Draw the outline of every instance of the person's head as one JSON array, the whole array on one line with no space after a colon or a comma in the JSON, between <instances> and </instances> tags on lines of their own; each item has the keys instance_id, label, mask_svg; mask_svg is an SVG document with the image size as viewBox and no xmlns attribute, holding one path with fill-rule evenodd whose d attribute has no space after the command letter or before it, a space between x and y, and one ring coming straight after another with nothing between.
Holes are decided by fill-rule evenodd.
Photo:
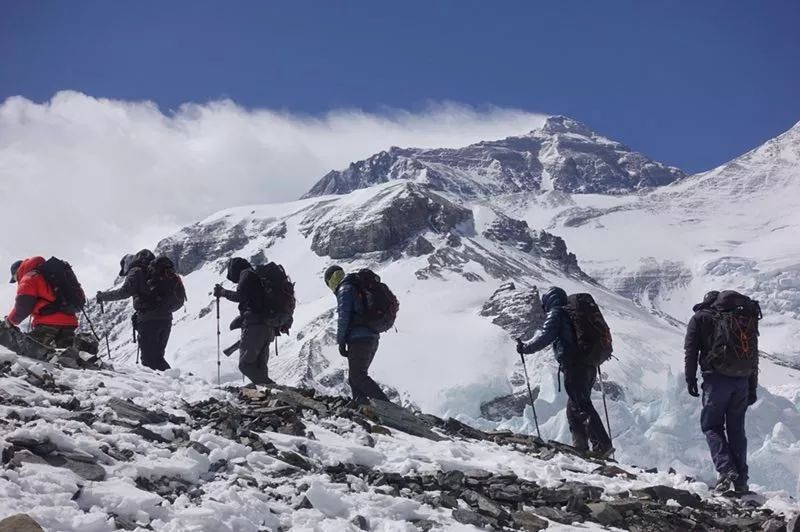
<instances>
[{"instance_id":1,"label":"person's head","mask_svg":"<svg viewBox=\"0 0 800 532\"><path fill-rule=\"evenodd\" d=\"M327 268L324 274L324 280L326 284L332 291L336 291L341 282L345 278L345 273L342 267L338 265L333 265Z\"/></svg>"},{"instance_id":2,"label":"person's head","mask_svg":"<svg viewBox=\"0 0 800 532\"><path fill-rule=\"evenodd\" d=\"M126 254L120 261L120 269L119 276L122 277L126 276L132 265L136 259L135 255L130 254Z\"/></svg>"},{"instance_id":3,"label":"person's head","mask_svg":"<svg viewBox=\"0 0 800 532\"><path fill-rule=\"evenodd\" d=\"M542 307L545 312L548 312L554 308L557 307L565 306L567 302L567 294L561 287L550 287L541 298L542 303Z\"/></svg>"},{"instance_id":4,"label":"person's head","mask_svg":"<svg viewBox=\"0 0 800 532\"><path fill-rule=\"evenodd\" d=\"M719 291L713 290L706 293L703 299L703 304L709 306L713 304L717 299L720 293Z\"/></svg>"},{"instance_id":5,"label":"person's head","mask_svg":"<svg viewBox=\"0 0 800 532\"><path fill-rule=\"evenodd\" d=\"M151 263L155 258L154 253L148 249L141 249L135 256L135 262L141 265L147 265Z\"/></svg>"},{"instance_id":6,"label":"person's head","mask_svg":"<svg viewBox=\"0 0 800 532\"><path fill-rule=\"evenodd\" d=\"M10 270L11 274L11 278L10 283L16 283L17 281L17 273L23 261L21 260L16 260L11 266Z\"/></svg>"},{"instance_id":7,"label":"person's head","mask_svg":"<svg viewBox=\"0 0 800 532\"><path fill-rule=\"evenodd\" d=\"M240 279L242 272L248 269L252 269L250 262L243 258L235 257L230 259L227 269L226 278L233 283L238 283Z\"/></svg>"}]
</instances>

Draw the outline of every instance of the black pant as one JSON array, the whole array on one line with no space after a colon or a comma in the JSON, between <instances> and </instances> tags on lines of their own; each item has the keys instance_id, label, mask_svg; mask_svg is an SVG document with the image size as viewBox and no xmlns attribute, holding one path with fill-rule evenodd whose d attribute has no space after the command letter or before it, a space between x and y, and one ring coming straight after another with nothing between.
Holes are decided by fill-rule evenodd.
<instances>
[{"instance_id":1,"label":"black pant","mask_svg":"<svg viewBox=\"0 0 800 532\"><path fill-rule=\"evenodd\" d=\"M749 379L745 377L729 377L713 373L703 375L703 407L701 413L701 427L706 437L716 470L721 474L737 473L737 484L744 484L748 482L747 441L745 429L745 417L748 406Z\"/></svg>"},{"instance_id":2,"label":"black pant","mask_svg":"<svg viewBox=\"0 0 800 532\"><path fill-rule=\"evenodd\" d=\"M274 337L274 327L266 324L246 324L242 329L240 348L239 367L240 371L255 384L267 384L271 382L268 376L269 347Z\"/></svg>"},{"instance_id":3,"label":"black pant","mask_svg":"<svg viewBox=\"0 0 800 532\"><path fill-rule=\"evenodd\" d=\"M385 401L390 401L379 386L368 374L369 368L377 351L379 344L379 339L373 340L356 340L348 344L349 384L351 388L354 402L361 404L366 403L368 399L372 398Z\"/></svg>"},{"instance_id":4,"label":"black pant","mask_svg":"<svg viewBox=\"0 0 800 532\"><path fill-rule=\"evenodd\" d=\"M594 407L591 398L591 392L596 378L597 368L583 365L575 365L562 368L564 375L564 386L568 396L567 409L567 419L573 439L573 445L580 450L588 450L588 445L590 441L594 450L606 449L611 445L611 441L598 413Z\"/></svg>"},{"instance_id":5,"label":"black pant","mask_svg":"<svg viewBox=\"0 0 800 532\"><path fill-rule=\"evenodd\" d=\"M156 370L163 370L170 369L170 365L165 361L165 352L171 331L172 323L172 319L152 319L150 320L138 321L137 327L139 346L141 350L141 361L144 366Z\"/></svg>"}]
</instances>

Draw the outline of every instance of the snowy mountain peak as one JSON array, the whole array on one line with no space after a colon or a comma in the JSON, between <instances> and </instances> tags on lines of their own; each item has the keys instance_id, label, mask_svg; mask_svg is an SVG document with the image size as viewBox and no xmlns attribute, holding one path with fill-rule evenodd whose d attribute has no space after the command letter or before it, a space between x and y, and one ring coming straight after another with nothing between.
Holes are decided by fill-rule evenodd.
<instances>
[{"instance_id":1,"label":"snowy mountain peak","mask_svg":"<svg viewBox=\"0 0 800 532\"><path fill-rule=\"evenodd\" d=\"M588 137L593 137L597 136L588 126L576 120L563 116L560 115L547 118L543 126L532 133L540 132L546 134L552 135L568 133L572 133Z\"/></svg>"},{"instance_id":2,"label":"snowy mountain peak","mask_svg":"<svg viewBox=\"0 0 800 532\"><path fill-rule=\"evenodd\" d=\"M678 169L653 161L623 145L599 135L580 122L563 116L549 117L542 127L527 134L493 141L483 141L460 149L423 149L394 147L361 161L351 163L346 170L329 172L306 194L306 198L334 194L346 194L355 190L394 180L424 181L435 189L469 199L483 199L499 195L556 190L571 193L617 194L634 192L646 188L666 185L684 177L684 173Z\"/></svg>"}]
</instances>

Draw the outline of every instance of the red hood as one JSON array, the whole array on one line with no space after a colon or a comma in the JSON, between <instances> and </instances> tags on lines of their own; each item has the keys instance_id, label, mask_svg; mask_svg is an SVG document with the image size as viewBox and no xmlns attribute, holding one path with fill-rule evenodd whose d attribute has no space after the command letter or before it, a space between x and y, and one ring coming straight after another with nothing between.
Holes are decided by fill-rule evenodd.
<instances>
[{"instance_id":1,"label":"red hood","mask_svg":"<svg viewBox=\"0 0 800 532\"><path fill-rule=\"evenodd\" d=\"M21 279L33 270L37 268L45 263L45 259L39 256L35 256L24 260L20 266L17 272L17 280Z\"/></svg>"}]
</instances>

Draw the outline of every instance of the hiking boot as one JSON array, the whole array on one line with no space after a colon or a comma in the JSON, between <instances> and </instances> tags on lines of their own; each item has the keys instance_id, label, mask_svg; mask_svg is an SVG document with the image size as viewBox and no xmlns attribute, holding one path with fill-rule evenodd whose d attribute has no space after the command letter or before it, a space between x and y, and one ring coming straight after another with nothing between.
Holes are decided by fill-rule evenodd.
<instances>
[{"instance_id":1,"label":"hiking boot","mask_svg":"<svg viewBox=\"0 0 800 532\"><path fill-rule=\"evenodd\" d=\"M738 475L736 472L727 472L720 475L716 484L713 490L718 493L722 493L726 492L730 490L732 485L737 481Z\"/></svg>"},{"instance_id":2,"label":"hiking boot","mask_svg":"<svg viewBox=\"0 0 800 532\"><path fill-rule=\"evenodd\" d=\"M610 458L615 452L615 448L610 444L605 445L597 446L591 453L594 457L602 460L606 460Z\"/></svg>"},{"instance_id":3,"label":"hiking boot","mask_svg":"<svg viewBox=\"0 0 800 532\"><path fill-rule=\"evenodd\" d=\"M733 488L734 492L739 495L742 495L750 493L750 491L748 483L744 482L745 483L734 483Z\"/></svg>"}]
</instances>

